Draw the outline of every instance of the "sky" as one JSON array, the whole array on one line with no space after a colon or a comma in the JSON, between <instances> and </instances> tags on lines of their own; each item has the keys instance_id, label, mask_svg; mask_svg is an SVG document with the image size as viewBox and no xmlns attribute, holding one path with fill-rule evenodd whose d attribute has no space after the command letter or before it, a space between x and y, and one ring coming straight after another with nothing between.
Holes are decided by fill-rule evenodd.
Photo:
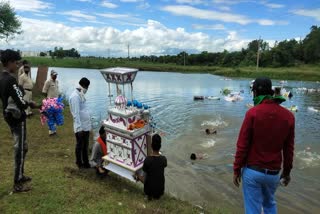
<instances>
[{"instance_id":1,"label":"sky","mask_svg":"<svg viewBox=\"0 0 320 214\"><path fill-rule=\"evenodd\" d=\"M65 49L76 48L84 56L90 55L112 57L127 56L128 45L131 56L176 54L184 50L190 53L199 53L203 51L218 52L225 50L232 51L240 50L246 47L249 41L260 38L269 42L271 46L277 41L288 39L303 39L309 32L312 25L320 25L320 0L286 0L280 1L274 0L145 0L9 0L10 5L14 8L22 24L23 33L7 41L0 41L0 49L11 48L27 51L46 51L51 50L55 47L61 47Z\"/></svg>"}]
</instances>

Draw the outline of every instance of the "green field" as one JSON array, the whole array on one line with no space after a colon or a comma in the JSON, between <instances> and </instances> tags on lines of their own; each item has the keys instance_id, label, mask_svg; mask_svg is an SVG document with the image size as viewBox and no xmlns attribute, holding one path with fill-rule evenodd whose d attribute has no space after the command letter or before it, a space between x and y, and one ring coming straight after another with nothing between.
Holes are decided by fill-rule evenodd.
<instances>
[{"instance_id":1,"label":"green field","mask_svg":"<svg viewBox=\"0 0 320 214\"><path fill-rule=\"evenodd\" d=\"M123 179L116 175L111 173L109 177L103 179L97 178L93 169L85 170L80 170L76 168L74 154L75 142L72 123L72 119L68 108L65 109L65 125L58 129L58 135L53 137L49 137L47 127L41 125L38 112L31 118L27 120L27 137L29 146L29 150L26 161L26 174L33 178L32 184L33 190L27 193L11 194L13 182L13 140L7 125L0 113L0 164L1 168L0 175L0 213L104 213L199 213L203 212L216 213L229 213L224 209L200 208L166 195L161 200L148 202L144 198L142 185L133 183ZM39 103L40 98L38 95L37 99Z\"/></svg>"},{"instance_id":2,"label":"green field","mask_svg":"<svg viewBox=\"0 0 320 214\"><path fill-rule=\"evenodd\" d=\"M271 68L259 68L258 72L255 67L226 67L204 66L187 66L172 64L150 63L135 61L131 61L123 59L84 58L75 59L77 58L54 59L42 57L27 57L26 59L30 61L33 66L44 65L52 67L81 68L87 68L98 69L116 66L121 66L139 68L140 70L173 72L192 73L207 73L229 77L243 77L254 78L260 76L267 76L273 79L295 80L299 80L320 81L320 65L303 65L291 67Z\"/></svg>"}]
</instances>

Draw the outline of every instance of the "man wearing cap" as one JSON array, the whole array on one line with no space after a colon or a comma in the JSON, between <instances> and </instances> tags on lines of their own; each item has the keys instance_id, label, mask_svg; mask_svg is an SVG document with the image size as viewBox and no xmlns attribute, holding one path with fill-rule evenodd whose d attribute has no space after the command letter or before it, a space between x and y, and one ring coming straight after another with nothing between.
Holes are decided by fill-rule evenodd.
<instances>
[{"instance_id":1,"label":"man wearing cap","mask_svg":"<svg viewBox=\"0 0 320 214\"><path fill-rule=\"evenodd\" d=\"M23 99L28 102L30 102L32 99L32 95L33 83L31 78L29 75L30 71L30 67L27 65L25 65L23 70L24 72L24 74L20 75L19 78L19 84L24 90L25 95L24 95ZM28 107L25 111L27 116L31 116L33 114L30 107Z\"/></svg>"},{"instance_id":2,"label":"man wearing cap","mask_svg":"<svg viewBox=\"0 0 320 214\"><path fill-rule=\"evenodd\" d=\"M233 181L235 186L239 187L242 177L242 185L245 209L245 213L250 214L261 213L262 209L265 214L273 213L277 213L277 209L275 199L275 193L281 178L281 183L286 187L290 181L290 172L292 168L294 146L295 118L291 112L279 105L279 97L273 97L272 83L269 78L258 78L254 81L252 89L254 97L254 107L247 111L239 135L237 143L237 149L234 164L234 177ZM281 167L282 171L280 175Z\"/></svg>"},{"instance_id":3,"label":"man wearing cap","mask_svg":"<svg viewBox=\"0 0 320 214\"><path fill-rule=\"evenodd\" d=\"M48 98L55 98L59 97L59 83L57 79L57 75L58 75L56 71L55 70L51 70L51 78L46 81L43 88L42 93ZM52 136L56 134L57 132L55 126L54 127L50 129L50 127L48 124L49 130L49 136Z\"/></svg>"},{"instance_id":4,"label":"man wearing cap","mask_svg":"<svg viewBox=\"0 0 320 214\"><path fill-rule=\"evenodd\" d=\"M42 93L48 98L56 98L58 97L60 92L59 91L59 83L57 79L57 77L58 73L54 70L51 70L51 78L46 81L43 88Z\"/></svg>"},{"instance_id":5,"label":"man wearing cap","mask_svg":"<svg viewBox=\"0 0 320 214\"><path fill-rule=\"evenodd\" d=\"M85 95L89 87L90 81L84 77L79 81L79 85L74 91L69 98L69 103L71 112L73 117L74 125L74 131L76 139L76 146L75 150L76 160L76 165L80 168L90 168L88 156L89 136L91 128L91 122L90 118L89 109L87 108Z\"/></svg>"}]
</instances>

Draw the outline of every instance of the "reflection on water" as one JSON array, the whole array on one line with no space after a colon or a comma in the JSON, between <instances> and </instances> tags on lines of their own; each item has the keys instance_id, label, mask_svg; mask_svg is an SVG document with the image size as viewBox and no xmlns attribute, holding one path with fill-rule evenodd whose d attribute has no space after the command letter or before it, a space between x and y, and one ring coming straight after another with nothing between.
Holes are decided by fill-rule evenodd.
<instances>
[{"instance_id":1,"label":"reflection on water","mask_svg":"<svg viewBox=\"0 0 320 214\"><path fill-rule=\"evenodd\" d=\"M196 204L214 206L211 201L217 201L229 207L234 207L236 212L243 212L237 208L242 207L241 191L232 186L232 165L237 137L243 118L247 110L246 103L253 103L249 88L250 79L243 79L224 80L223 78L207 74L188 74L157 72L139 72L134 83L134 98L149 105L158 128L164 135L163 153L168 157L169 165L166 173L167 183L167 191L184 199L189 200ZM320 174L320 143L319 112L311 111L309 107L320 110L320 93L301 93L296 88L320 88L320 83L294 81L288 81L287 90L293 91L294 97L283 104L286 106L297 105L299 110L295 115L296 119L296 155L292 177L292 184L287 188L280 187L278 193L280 211L313 213L320 208L316 199L320 198L320 182L318 178ZM108 96L107 84L98 70L54 68L59 74L60 85L64 93L68 96L78 84L79 79L84 76L91 80L91 84L87 94L87 98L91 111L95 126L99 127L99 121L105 117L110 103ZM223 100L213 100L193 101L193 95L214 96L221 96L220 91L226 87L238 91L244 90L243 96L244 100L236 102L227 102ZM192 164L189 159L192 152L209 154L207 159L198 161ZM217 129L217 135L205 135L205 128L213 128ZM274 85L279 85L279 81L274 81ZM129 94L127 86L124 93Z\"/></svg>"}]
</instances>

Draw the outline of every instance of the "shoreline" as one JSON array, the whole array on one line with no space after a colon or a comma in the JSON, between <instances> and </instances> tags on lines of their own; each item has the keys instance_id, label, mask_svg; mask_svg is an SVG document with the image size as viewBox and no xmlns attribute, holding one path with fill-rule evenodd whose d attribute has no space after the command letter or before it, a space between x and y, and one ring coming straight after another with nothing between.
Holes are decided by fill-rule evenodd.
<instances>
[{"instance_id":1,"label":"shoreline","mask_svg":"<svg viewBox=\"0 0 320 214\"><path fill-rule=\"evenodd\" d=\"M264 67L260 67L258 71L256 71L256 67L228 67L206 66L187 66L171 64L152 63L148 63L137 61L132 61L116 59L88 58L76 58L54 59L42 57L26 57L24 58L31 62L32 66L36 66L45 65L49 67L79 68L88 69L100 69L110 67L117 67L117 66L137 68L142 71L172 72L187 73L211 74L221 76L232 77L255 78L261 76L267 76L272 79L287 80L317 81L320 81L320 65L303 65L291 67L282 67L276 68Z\"/></svg>"},{"instance_id":2,"label":"shoreline","mask_svg":"<svg viewBox=\"0 0 320 214\"><path fill-rule=\"evenodd\" d=\"M0 185L0 213L26 212L55 213L81 212L86 213L106 212L115 213L151 213L155 212L168 213L230 213L227 208L222 205L217 204L214 208L210 207L200 207L174 197L167 188L165 195L158 201L146 201L143 194L143 186L126 180L113 173L109 176L103 179L98 178L93 169L85 170L78 170L74 162L74 151L75 141L73 132L72 117L67 105L64 111L65 123L62 127L58 127L58 135L51 137L48 136L48 130L46 126L42 126L39 119L40 114L37 110L33 110L34 114L32 117L27 119L27 137L29 150L26 159L26 163L25 170L27 175L33 178L31 184L33 188L30 192L18 194L10 194L13 182L12 177L14 160L13 159L13 140L10 132L8 126L3 119L2 113L0 116L0 139L1 143L0 156L0 164L2 167ZM39 92L34 92L34 100L39 104L42 98ZM90 136L90 149L93 143L93 139Z\"/></svg>"}]
</instances>

